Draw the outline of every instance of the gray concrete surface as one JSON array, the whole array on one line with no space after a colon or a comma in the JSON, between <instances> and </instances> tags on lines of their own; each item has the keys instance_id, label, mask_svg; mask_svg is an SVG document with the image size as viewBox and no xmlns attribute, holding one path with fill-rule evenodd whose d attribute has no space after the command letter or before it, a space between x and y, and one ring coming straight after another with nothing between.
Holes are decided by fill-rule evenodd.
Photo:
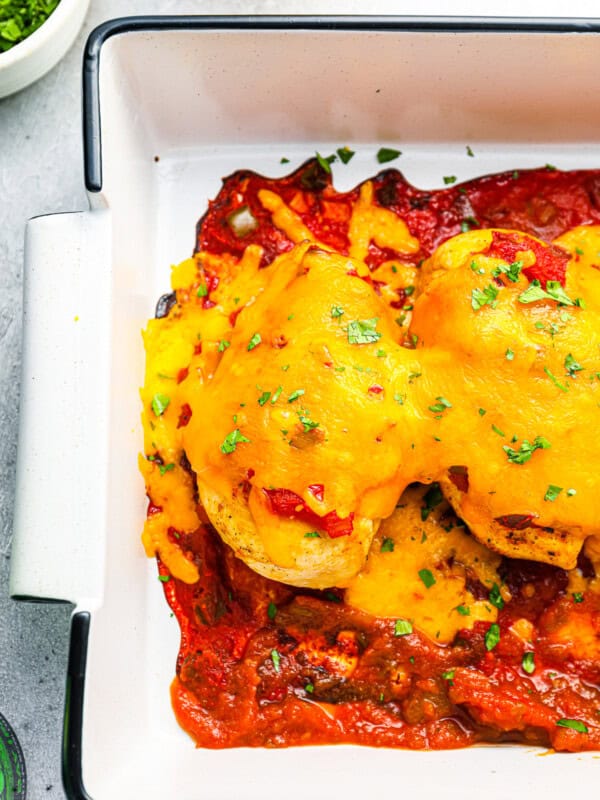
<instances>
[{"instance_id":1,"label":"gray concrete surface","mask_svg":"<svg viewBox=\"0 0 600 800\"><path fill-rule=\"evenodd\" d=\"M394 2L390 0L311 0L246 2L242 0L198 0L194 2L167 0L93 0L83 30L66 58L39 83L12 97L0 101L0 711L14 727L24 749L29 781L28 799L64 798L60 773L60 752L70 608L65 605L16 604L7 597L11 534L19 390L22 264L24 225L29 217L48 213L85 209L88 205L83 187L80 122L80 66L82 49L88 33L101 21L116 16L149 13L335 13L351 12L388 13L485 13L561 15L561 2L441 2ZM570 13L585 16L594 14L595 0L569 4ZM48 469L58 469L49 460Z\"/></svg>"}]
</instances>

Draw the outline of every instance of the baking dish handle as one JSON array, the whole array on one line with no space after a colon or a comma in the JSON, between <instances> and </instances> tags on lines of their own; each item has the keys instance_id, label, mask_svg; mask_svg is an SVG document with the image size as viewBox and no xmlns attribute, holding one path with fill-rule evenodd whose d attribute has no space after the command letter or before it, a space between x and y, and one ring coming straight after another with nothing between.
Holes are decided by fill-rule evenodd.
<instances>
[{"instance_id":1,"label":"baking dish handle","mask_svg":"<svg viewBox=\"0 0 600 800\"><path fill-rule=\"evenodd\" d=\"M110 353L111 292L110 214L107 210L38 217L27 224L25 246L23 355L13 543L11 560L10 595L19 599L67 600L76 603L80 609L92 609L102 600L106 520L105 498L108 467L108 381Z\"/></svg>"}]
</instances>

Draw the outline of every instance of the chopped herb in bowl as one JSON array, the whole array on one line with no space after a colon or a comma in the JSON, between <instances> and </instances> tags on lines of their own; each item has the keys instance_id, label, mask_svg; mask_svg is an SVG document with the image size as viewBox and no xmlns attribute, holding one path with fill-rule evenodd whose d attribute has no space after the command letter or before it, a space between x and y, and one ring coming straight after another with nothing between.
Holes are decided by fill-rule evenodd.
<instances>
[{"instance_id":1,"label":"chopped herb in bowl","mask_svg":"<svg viewBox=\"0 0 600 800\"><path fill-rule=\"evenodd\" d=\"M29 36L42 25L57 7L61 0L0 0L0 53L7 51Z\"/></svg>"}]
</instances>

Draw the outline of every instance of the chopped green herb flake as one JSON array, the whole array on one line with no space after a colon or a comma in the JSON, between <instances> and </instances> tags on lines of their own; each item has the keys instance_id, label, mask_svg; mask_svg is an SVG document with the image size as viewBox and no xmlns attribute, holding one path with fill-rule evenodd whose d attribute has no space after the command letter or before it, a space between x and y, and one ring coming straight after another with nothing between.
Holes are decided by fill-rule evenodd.
<instances>
[{"instance_id":1,"label":"chopped green herb flake","mask_svg":"<svg viewBox=\"0 0 600 800\"><path fill-rule=\"evenodd\" d=\"M399 393L395 393L393 397L393 398L399 405L403 405L404 403L404 396Z\"/></svg>"},{"instance_id":2,"label":"chopped green herb flake","mask_svg":"<svg viewBox=\"0 0 600 800\"><path fill-rule=\"evenodd\" d=\"M304 534L304 538L321 538L319 532L317 531L309 531Z\"/></svg>"},{"instance_id":3,"label":"chopped green herb flake","mask_svg":"<svg viewBox=\"0 0 600 800\"><path fill-rule=\"evenodd\" d=\"M236 428L236 429L227 435L220 447L221 452L224 454L230 454L236 451L238 443L248 443L251 441L241 434L240 430Z\"/></svg>"},{"instance_id":4,"label":"chopped green herb flake","mask_svg":"<svg viewBox=\"0 0 600 800\"><path fill-rule=\"evenodd\" d=\"M566 357L564 363L565 369L567 373L571 378L575 377L577 372L582 371L584 368L574 359L573 355L569 353Z\"/></svg>"},{"instance_id":5,"label":"chopped green herb flake","mask_svg":"<svg viewBox=\"0 0 600 800\"><path fill-rule=\"evenodd\" d=\"M383 358L387 356L386 351L382 349L378 349L376 353L376 356L379 358Z\"/></svg>"},{"instance_id":6,"label":"chopped green herb flake","mask_svg":"<svg viewBox=\"0 0 600 800\"><path fill-rule=\"evenodd\" d=\"M333 318L337 318L341 317L344 313L344 311L343 307L339 306L332 306L331 311L331 317Z\"/></svg>"},{"instance_id":7,"label":"chopped green herb flake","mask_svg":"<svg viewBox=\"0 0 600 800\"><path fill-rule=\"evenodd\" d=\"M386 148L384 147L379 149L376 156L378 163L386 163L393 160L397 158L401 155L401 151L391 148Z\"/></svg>"},{"instance_id":8,"label":"chopped green herb flake","mask_svg":"<svg viewBox=\"0 0 600 800\"><path fill-rule=\"evenodd\" d=\"M197 296L200 297L204 297L208 295L208 289L206 285L205 284L201 284L198 288L197 292Z\"/></svg>"},{"instance_id":9,"label":"chopped green herb flake","mask_svg":"<svg viewBox=\"0 0 600 800\"><path fill-rule=\"evenodd\" d=\"M288 398L288 403L291 403L298 399L305 394L305 390L303 389L297 389L290 394Z\"/></svg>"},{"instance_id":10,"label":"chopped green herb flake","mask_svg":"<svg viewBox=\"0 0 600 800\"><path fill-rule=\"evenodd\" d=\"M514 283L518 282L523 266L523 261L516 261L510 264L501 264L492 271L492 276L496 278L500 277L501 275L505 275L508 279L510 281Z\"/></svg>"},{"instance_id":11,"label":"chopped green herb flake","mask_svg":"<svg viewBox=\"0 0 600 800\"><path fill-rule=\"evenodd\" d=\"M393 539L389 538L384 538L379 551L383 552L393 552L395 544Z\"/></svg>"},{"instance_id":12,"label":"chopped green herb flake","mask_svg":"<svg viewBox=\"0 0 600 800\"><path fill-rule=\"evenodd\" d=\"M494 583L491 588L489 592L488 598L490 603L499 610L502 610L504 607L504 601L501 594L498 584Z\"/></svg>"},{"instance_id":13,"label":"chopped green herb flake","mask_svg":"<svg viewBox=\"0 0 600 800\"><path fill-rule=\"evenodd\" d=\"M500 630L498 624L492 623L486 633L484 638L486 650L490 651L496 647L500 640Z\"/></svg>"},{"instance_id":14,"label":"chopped green herb flake","mask_svg":"<svg viewBox=\"0 0 600 800\"><path fill-rule=\"evenodd\" d=\"M432 573L429 569L421 569L418 573L421 580L427 589L435 584L436 580Z\"/></svg>"},{"instance_id":15,"label":"chopped green herb flake","mask_svg":"<svg viewBox=\"0 0 600 800\"><path fill-rule=\"evenodd\" d=\"M382 334L376 330L378 318L363 320L356 320L349 322L347 330L348 342L351 344L364 344L373 343L379 340Z\"/></svg>"},{"instance_id":16,"label":"chopped green herb flake","mask_svg":"<svg viewBox=\"0 0 600 800\"><path fill-rule=\"evenodd\" d=\"M165 475L167 473L165 472L173 471L175 467L175 463L169 463L167 464L163 464L159 465L159 471L161 476Z\"/></svg>"},{"instance_id":17,"label":"chopped green herb flake","mask_svg":"<svg viewBox=\"0 0 600 800\"><path fill-rule=\"evenodd\" d=\"M470 608L467 607L463 605L457 605L456 609L460 615L465 616L470 616Z\"/></svg>"},{"instance_id":18,"label":"chopped green herb flake","mask_svg":"<svg viewBox=\"0 0 600 800\"><path fill-rule=\"evenodd\" d=\"M442 673L442 678L446 680L451 681L454 679L455 675L455 671L456 670L452 669L446 671Z\"/></svg>"},{"instance_id":19,"label":"chopped green herb flake","mask_svg":"<svg viewBox=\"0 0 600 800\"><path fill-rule=\"evenodd\" d=\"M486 409L480 408L478 410L479 415L483 417L487 413Z\"/></svg>"},{"instance_id":20,"label":"chopped green herb flake","mask_svg":"<svg viewBox=\"0 0 600 800\"><path fill-rule=\"evenodd\" d=\"M486 305L490 305L493 309L496 306L499 289L491 284L488 284L483 290L476 288L473 289L471 295L471 305L474 311L478 311Z\"/></svg>"},{"instance_id":21,"label":"chopped green herb flake","mask_svg":"<svg viewBox=\"0 0 600 800\"><path fill-rule=\"evenodd\" d=\"M540 449L548 449L552 446L549 441L543 437L537 436L531 444L528 440L523 440L518 451L506 445L502 447L507 454L509 462L517 464L524 464L530 460L535 450Z\"/></svg>"},{"instance_id":22,"label":"chopped green herb flake","mask_svg":"<svg viewBox=\"0 0 600 800\"><path fill-rule=\"evenodd\" d=\"M285 164L290 163L290 161L289 159L285 157L281 157L280 162L281 164Z\"/></svg>"},{"instance_id":23,"label":"chopped green herb flake","mask_svg":"<svg viewBox=\"0 0 600 800\"><path fill-rule=\"evenodd\" d=\"M254 349L261 343L262 339L260 333L256 332L258 333L253 334L249 341L247 346L247 350L250 351Z\"/></svg>"},{"instance_id":24,"label":"chopped green herb flake","mask_svg":"<svg viewBox=\"0 0 600 800\"><path fill-rule=\"evenodd\" d=\"M272 396L271 400L271 404L275 404L279 398L283 390L281 385L275 391Z\"/></svg>"},{"instance_id":25,"label":"chopped green herb flake","mask_svg":"<svg viewBox=\"0 0 600 800\"><path fill-rule=\"evenodd\" d=\"M158 575L158 580L161 582L165 583L169 581L171 576L169 575L164 575L160 574L162 575Z\"/></svg>"},{"instance_id":26,"label":"chopped green herb flake","mask_svg":"<svg viewBox=\"0 0 600 800\"><path fill-rule=\"evenodd\" d=\"M331 163L336 160L336 156L333 155L326 157L321 156L317 151L316 154L316 158L318 162L321 167L326 173L331 174L332 170L331 169Z\"/></svg>"},{"instance_id":27,"label":"chopped green herb flake","mask_svg":"<svg viewBox=\"0 0 600 800\"><path fill-rule=\"evenodd\" d=\"M219 343L218 348L218 352L223 352L228 348L230 347L230 341L226 340L221 340Z\"/></svg>"},{"instance_id":28,"label":"chopped green herb flake","mask_svg":"<svg viewBox=\"0 0 600 800\"><path fill-rule=\"evenodd\" d=\"M579 720L575 719L560 719L556 721L556 725L560 727L568 728L574 730L578 732L587 734L589 732L586 724Z\"/></svg>"},{"instance_id":29,"label":"chopped green herb flake","mask_svg":"<svg viewBox=\"0 0 600 800\"><path fill-rule=\"evenodd\" d=\"M259 405L261 406L265 405L270 398L272 393L268 391L264 391L260 396L258 400Z\"/></svg>"},{"instance_id":30,"label":"chopped green herb flake","mask_svg":"<svg viewBox=\"0 0 600 800\"><path fill-rule=\"evenodd\" d=\"M544 366L544 371L554 384L557 388L564 392L568 392L568 387L558 381L558 380L549 369L547 366Z\"/></svg>"},{"instance_id":31,"label":"chopped green herb flake","mask_svg":"<svg viewBox=\"0 0 600 800\"><path fill-rule=\"evenodd\" d=\"M433 483L426 493L423 498L424 504L421 508L421 517L422 521L426 521L432 510L443 501L444 497L438 483Z\"/></svg>"},{"instance_id":32,"label":"chopped green herb flake","mask_svg":"<svg viewBox=\"0 0 600 800\"><path fill-rule=\"evenodd\" d=\"M499 429L496 425L492 424L491 427L494 432L498 435L502 437L505 437L505 433Z\"/></svg>"},{"instance_id":33,"label":"chopped green herb flake","mask_svg":"<svg viewBox=\"0 0 600 800\"><path fill-rule=\"evenodd\" d=\"M281 670L280 665L281 660L279 652L275 648L271 652L271 657L274 668L276 673L280 673Z\"/></svg>"},{"instance_id":34,"label":"chopped green herb flake","mask_svg":"<svg viewBox=\"0 0 600 800\"><path fill-rule=\"evenodd\" d=\"M355 151L353 151L346 146L338 148L336 152L340 159L343 164L347 164L351 160L355 154Z\"/></svg>"},{"instance_id":35,"label":"chopped green herb flake","mask_svg":"<svg viewBox=\"0 0 600 800\"><path fill-rule=\"evenodd\" d=\"M272 602L271 601L268 605L267 612L268 617L272 620L275 619L278 610L276 605Z\"/></svg>"},{"instance_id":36,"label":"chopped green herb flake","mask_svg":"<svg viewBox=\"0 0 600 800\"><path fill-rule=\"evenodd\" d=\"M580 592L574 592L572 593L573 601L576 603L582 603L584 600L584 594Z\"/></svg>"},{"instance_id":37,"label":"chopped green herb flake","mask_svg":"<svg viewBox=\"0 0 600 800\"><path fill-rule=\"evenodd\" d=\"M466 148L466 152L469 157L474 157L474 153L469 145L467 145Z\"/></svg>"},{"instance_id":38,"label":"chopped green herb flake","mask_svg":"<svg viewBox=\"0 0 600 800\"><path fill-rule=\"evenodd\" d=\"M528 674L533 674L535 671L535 666L534 653L530 651L523 653L522 662L522 669Z\"/></svg>"},{"instance_id":39,"label":"chopped green herb flake","mask_svg":"<svg viewBox=\"0 0 600 800\"><path fill-rule=\"evenodd\" d=\"M312 683L308 683L305 687L305 691L310 694L312 694L314 691L314 686Z\"/></svg>"},{"instance_id":40,"label":"chopped green herb flake","mask_svg":"<svg viewBox=\"0 0 600 800\"><path fill-rule=\"evenodd\" d=\"M163 415L170 403L170 399L167 395L160 393L156 393L153 397L151 403L152 409L154 413L157 417Z\"/></svg>"},{"instance_id":41,"label":"chopped green herb flake","mask_svg":"<svg viewBox=\"0 0 600 800\"><path fill-rule=\"evenodd\" d=\"M445 185L450 185L455 183L457 179L456 176L444 176L443 179Z\"/></svg>"},{"instance_id":42,"label":"chopped green herb flake","mask_svg":"<svg viewBox=\"0 0 600 800\"><path fill-rule=\"evenodd\" d=\"M563 488L555 485L550 484L547 489L544 498L545 501L554 502L563 490Z\"/></svg>"},{"instance_id":43,"label":"chopped green herb flake","mask_svg":"<svg viewBox=\"0 0 600 800\"><path fill-rule=\"evenodd\" d=\"M308 432L314 429L319 427L320 422L315 422L310 419L306 410L297 412L299 420L303 426L304 432Z\"/></svg>"},{"instance_id":44,"label":"chopped green herb flake","mask_svg":"<svg viewBox=\"0 0 600 800\"><path fill-rule=\"evenodd\" d=\"M536 279L532 281L529 287L519 295L518 299L521 303L526 304L542 300L553 300L557 302L561 305L575 306L579 303L570 299L559 281L547 281L545 291L541 286L540 281Z\"/></svg>"},{"instance_id":45,"label":"chopped green herb flake","mask_svg":"<svg viewBox=\"0 0 600 800\"><path fill-rule=\"evenodd\" d=\"M413 627L410 621L405 619L396 619L394 627L394 636L403 636L411 634L413 631Z\"/></svg>"}]
</instances>

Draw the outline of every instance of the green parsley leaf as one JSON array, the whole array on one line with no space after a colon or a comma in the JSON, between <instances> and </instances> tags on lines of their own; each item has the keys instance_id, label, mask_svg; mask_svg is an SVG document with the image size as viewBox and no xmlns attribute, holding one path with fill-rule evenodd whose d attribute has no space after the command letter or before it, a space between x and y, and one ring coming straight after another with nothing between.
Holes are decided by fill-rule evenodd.
<instances>
[{"instance_id":1,"label":"green parsley leaf","mask_svg":"<svg viewBox=\"0 0 600 800\"><path fill-rule=\"evenodd\" d=\"M281 164L285 164L290 163L290 161L289 159L285 157L281 157L280 162Z\"/></svg>"},{"instance_id":2,"label":"green parsley leaf","mask_svg":"<svg viewBox=\"0 0 600 800\"><path fill-rule=\"evenodd\" d=\"M288 398L288 403L292 403L293 402L305 394L305 390L303 389L297 389L290 394Z\"/></svg>"},{"instance_id":3,"label":"green parsley leaf","mask_svg":"<svg viewBox=\"0 0 600 800\"><path fill-rule=\"evenodd\" d=\"M552 446L549 441L543 437L537 436L531 444L528 440L523 440L518 451L508 446L503 446L504 451L507 453L508 460L512 463L519 464L524 464L530 460L535 450L540 449L548 449Z\"/></svg>"},{"instance_id":4,"label":"green parsley leaf","mask_svg":"<svg viewBox=\"0 0 600 800\"><path fill-rule=\"evenodd\" d=\"M547 366L544 366L544 371L554 384L557 388L564 392L568 392L568 388L561 383L558 380L549 369Z\"/></svg>"},{"instance_id":5,"label":"green parsley leaf","mask_svg":"<svg viewBox=\"0 0 600 800\"><path fill-rule=\"evenodd\" d=\"M583 602L584 598L584 594L580 592L573 592L572 594L573 600L575 603L579 603Z\"/></svg>"},{"instance_id":6,"label":"green parsley leaf","mask_svg":"<svg viewBox=\"0 0 600 800\"><path fill-rule=\"evenodd\" d=\"M261 343L262 339L259 332L253 334L249 341L247 346L247 350L250 351L257 347Z\"/></svg>"},{"instance_id":7,"label":"green parsley leaf","mask_svg":"<svg viewBox=\"0 0 600 800\"><path fill-rule=\"evenodd\" d=\"M281 385L275 391L272 396L271 400L271 404L275 404L279 398L283 390Z\"/></svg>"},{"instance_id":8,"label":"green parsley leaf","mask_svg":"<svg viewBox=\"0 0 600 800\"><path fill-rule=\"evenodd\" d=\"M456 176L444 176L443 179L445 185L450 185L455 183L457 179Z\"/></svg>"},{"instance_id":9,"label":"green parsley leaf","mask_svg":"<svg viewBox=\"0 0 600 800\"><path fill-rule=\"evenodd\" d=\"M241 434L240 430L236 428L236 429L227 435L220 447L221 452L224 454L230 454L235 451L239 443L248 443L251 441Z\"/></svg>"},{"instance_id":10,"label":"green parsley leaf","mask_svg":"<svg viewBox=\"0 0 600 800\"><path fill-rule=\"evenodd\" d=\"M579 303L570 299L559 281L547 281L546 286L546 291L542 288L539 280L535 279L525 291L520 294L518 298L519 302L525 304L548 299L556 301L561 305L573 306Z\"/></svg>"},{"instance_id":11,"label":"green parsley leaf","mask_svg":"<svg viewBox=\"0 0 600 800\"><path fill-rule=\"evenodd\" d=\"M383 358L387 356L386 351L382 349L378 349L376 353L376 356L379 358Z\"/></svg>"},{"instance_id":12,"label":"green parsley leaf","mask_svg":"<svg viewBox=\"0 0 600 800\"><path fill-rule=\"evenodd\" d=\"M471 305L474 311L480 310L484 305L490 305L493 309L496 304L499 289L491 284L489 284L482 290L475 288L473 289L471 295Z\"/></svg>"},{"instance_id":13,"label":"green parsley leaf","mask_svg":"<svg viewBox=\"0 0 600 800\"><path fill-rule=\"evenodd\" d=\"M208 289L206 285L205 284L201 284L198 288L197 293L197 297L204 297L208 295Z\"/></svg>"},{"instance_id":14,"label":"green parsley leaf","mask_svg":"<svg viewBox=\"0 0 600 800\"><path fill-rule=\"evenodd\" d=\"M395 393L393 398L399 405L403 405L404 403L404 396L399 393Z\"/></svg>"},{"instance_id":15,"label":"green parsley leaf","mask_svg":"<svg viewBox=\"0 0 600 800\"><path fill-rule=\"evenodd\" d=\"M474 153L469 145L467 145L466 148L467 155L470 157L474 157Z\"/></svg>"},{"instance_id":16,"label":"green parsley leaf","mask_svg":"<svg viewBox=\"0 0 600 800\"><path fill-rule=\"evenodd\" d=\"M379 149L376 156L378 163L386 163L393 160L397 158L401 155L401 151L395 149L383 147Z\"/></svg>"},{"instance_id":17,"label":"green parsley leaf","mask_svg":"<svg viewBox=\"0 0 600 800\"><path fill-rule=\"evenodd\" d=\"M303 412L297 412L299 420L303 426L304 433L309 431L319 427L320 423L312 421L308 415L306 411Z\"/></svg>"},{"instance_id":18,"label":"green parsley leaf","mask_svg":"<svg viewBox=\"0 0 600 800\"><path fill-rule=\"evenodd\" d=\"M533 674L535 670L535 666L534 653L530 651L523 653L522 662L522 669L528 674Z\"/></svg>"},{"instance_id":19,"label":"green parsley leaf","mask_svg":"<svg viewBox=\"0 0 600 800\"><path fill-rule=\"evenodd\" d=\"M486 409L480 408L478 410L479 415L483 417L487 413Z\"/></svg>"},{"instance_id":20,"label":"green parsley leaf","mask_svg":"<svg viewBox=\"0 0 600 800\"><path fill-rule=\"evenodd\" d=\"M492 424L491 427L494 432L498 435L502 437L505 437L505 433L498 428L495 424Z\"/></svg>"},{"instance_id":21,"label":"green parsley leaf","mask_svg":"<svg viewBox=\"0 0 600 800\"><path fill-rule=\"evenodd\" d=\"M460 615L465 616L470 616L470 608L463 605L457 605L456 609Z\"/></svg>"},{"instance_id":22,"label":"green parsley leaf","mask_svg":"<svg viewBox=\"0 0 600 800\"><path fill-rule=\"evenodd\" d=\"M321 167L326 173L331 174L332 172L331 168L331 164L336 160L336 156L333 155L326 157L321 156L317 151L316 154L316 158L318 162Z\"/></svg>"},{"instance_id":23,"label":"green parsley leaf","mask_svg":"<svg viewBox=\"0 0 600 800\"><path fill-rule=\"evenodd\" d=\"M405 619L396 619L394 627L394 636L403 636L411 634L413 631L413 627L410 621Z\"/></svg>"},{"instance_id":24,"label":"green parsley leaf","mask_svg":"<svg viewBox=\"0 0 600 800\"><path fill-rule=\"evenodd\" d=\"M341 317L344 313L344 311L343 307L339 306L332 306L331 311L331 317L333 318L337 318Z\"/></svg>"},{"instance_id":25,"label":"green parsley leaf","mask_svg":"<svg viewBox=\"0 0 600 800\"><path fill-rule=\"evenodd\" d=\"M272 620L275 619L278 610L276 605L272 602L271 601L268 605L267 612L268 617Z\"/></svg>"},{"instance_id":26,"label":"green parsley leaf","mask_svg":"<svg viewBox=\"0 0 600 800\"><path fill-rule=\"evenodd\" d=\"M566 357L564 363L565 369L567 373L571 378L575 377L577 372L582 371L584 368L575 360L573 356L569 353Z\"/></svg>"},{"instance_id":27,"label":"green parsley leaf","mask_svg":"<svg viewBox=\"0 0 600 800\"><path fill-rule=\"evenodd\" d=\"M355 151L353 151L346 146L336 149L336 151L338 156L343 164L347 164L351 160L355 154Z\"/></svg>"},{"instance_id":28,"label":"green parsley leaf","mask_svg":"<svg viewBox=\"0 0 600 800\"><path fill-rule=\"evenodd\" d=\"M495 607L501 611L504 607L504 601L500 592L498 584L494 583L489 593L488 598L490 603Z\"/></svg>"},{"instance_id":29,"label":"green parsley leaf","mask_svg":"<svg viewBox=\"0 0 600 800\"><path fill-rule=\"evenodd\" d=\"M274 648L271 652L271 657L274 668L276 673L280 673L281 670L280 665L281 658L279 652Z\"/></svg>"},{"instance_id":30,"label":"green parsley leaf","mask_svg":"<svg viewBox=\"0 0 600 800\"><path fill-rule=\"evenodd\" d=\"M496 278L500 277L500 275L505 275L510 281L514 283L518 282L523 266L523 261L516 261L511 264L501 264L492 271L492 276Z\"/></svg>"},{"instance_id":31,"label":"green parsley leaf","mask_svg":"<svg viewBox=\"0 0 600 800\"><path fill-rule=\"evenodd\" d=\"M429 589L432 586L436 583L436 580L432 573L429 569L420 569L418 574L425 587Z\"/></svg>"},{"instance_id":32,"label":"green parsley leaf","mask_svg":"<svg viewBox=\"0 0 600 800\"><path fill-rule=\"evenodd\" d=\"M556 171L557 167L551 164L546 164L545 167L548 171Z\"/></svg>"},{"instance_id":33,"label":"green parsley leaf","mask_svg":"<svg viewBox=\"0 0 600 800\"><path fill-rule=\"evenodd\" d=\"M167 395L160 393L156 393L153 397L151 403L152 409L154 413L157 417L162 416L168 407L170 403L170 399Z\"/></svg>"},{"instance_id":34,"label":"green parsley leaf","mask_svg":"<svg viewBox=\"0 0 600 800\"><path fill-rule=\"evenodd\" d=\"M305 687L305 691L310 694L312 694L314 691L314 686L312 683L308 683Z\"/></svg>"},{"instance_id":35,"label":"green parsley leaf","mask_svg":"<svg viewBox=\"0 0 600 800\"><path fill-rule=\"evenodd\" d=\"M230 347L230 341L222 339L219 343L218 348L218 352L222 353L223 352L228 348Z\"/></svg>"},{"instance_id":36,"label":"green parsley leaf","mask_svg":"<svg viewBox=\"0 0 600 800\"><path fill-rule=\"evenodd\" d=\"M514 351L513 351L509 348L507 348L505 355L505 356L507 360L512 361L514 358Z\"/></svg>"},{"instance_id":37,"label":"green parsley leaf","mask_svg":"<svg viewBox=\"0 0 600 800\"><path fill-rule=\"evenodd\" d=\"M380 548L380 552L393 552L395 544L393 539L386 537L383 541Z\"/></svg>"},{"instance_id":38,"label":"green parsley leaf","mask_svg":"<svg viewBox=\"0 0 600 800\"><path fill-rule=\"evenodd\" d=\"M442 678L446 680L451 681L454 679L455 675L455 671L456 670L452 669L446 671L442 673Z\"/></svg>"},{"instance_id":39,"label":"green parsley leaf","mask_svg":"<svg viewBox=\"0 0 600 800\"><path fill-rule=\"evenodd\" d=\"M544 500L547 501L554 502L563 490L563 488L555 485L549 485L544 496Z\"/></svg>"},{"instance_id":40,"label":"green parsley leaf","mask_svg":"<svg viewBox=\"0 0 600 800\"><path fill-rule=\"evenodd\" d=\"M556 721L556 725L560 727L568 728L574 730L578 732L587 734L589 732L586 724L579 720L573 719L568 719L560 719Z\"/></svg>"},{"instance_id":41,"label":"green parsley leaf","mask_svg":"<svg viewBox=\"0 0 600 800\"><path fill-rule=\"evenodd\" d=\"M262 406L267 403L267 402L271 396L271 392L267 391L265 391L259 396L258 401L259 405Z\"/></svg>"},{"instance_id":42,"label":"green parsley leaf","mask_svg":"<svg viewBox=\"0 0 600 800\"><path fill-rule=\"evenodd\" d=\"M304 534L304 538L321 538L319 532L317 531L309 531Z\"/></svg>"},{"instance_id":43,"label":"green parsley leaf","mask_svg":"<svg viewBox=\"0 0 600 800\"><path fill-rule=\"evenodd\" d=\"M379 340L382 334L376 330L378 318L363 320L356 320L349 322L347 332L348 342L351 344L362 344L373 343Z\"/></svg>"},{"instance_id":44,"label":"green parsley leaf","mask_svg":"<svg viewBox=\"0 0 600 800\"><path fill-rule=\"evenodd\" d=\"M175 467L175 463L169 463L167 464L163 464L159 465L159 471L161 476L165 475L167 473L165 472L173 471Z\"/></svg>"},{"instance_id":45,"label":"green parsley leaf","mask_svg":"<svg viewBox=\"0 0 600 800\"><path fill-rule=\"evenodd\" d=\"M484 638L486 650L490 651L496 647L500 640L500 630L498 624L492 623L486 633Z\"/></svg>"},{"instance_id":46,"label":"green parsley leaf","mask_svg":"<svg viewBox=\"0 0 600 800\"><path fill-rule=\"evenodd\" d=\"M162 575L158 575L158 580L161 582L165 583L169 581L171 576L169 575L164 575L160 574Z\"/></svg>"}]
</instances>

